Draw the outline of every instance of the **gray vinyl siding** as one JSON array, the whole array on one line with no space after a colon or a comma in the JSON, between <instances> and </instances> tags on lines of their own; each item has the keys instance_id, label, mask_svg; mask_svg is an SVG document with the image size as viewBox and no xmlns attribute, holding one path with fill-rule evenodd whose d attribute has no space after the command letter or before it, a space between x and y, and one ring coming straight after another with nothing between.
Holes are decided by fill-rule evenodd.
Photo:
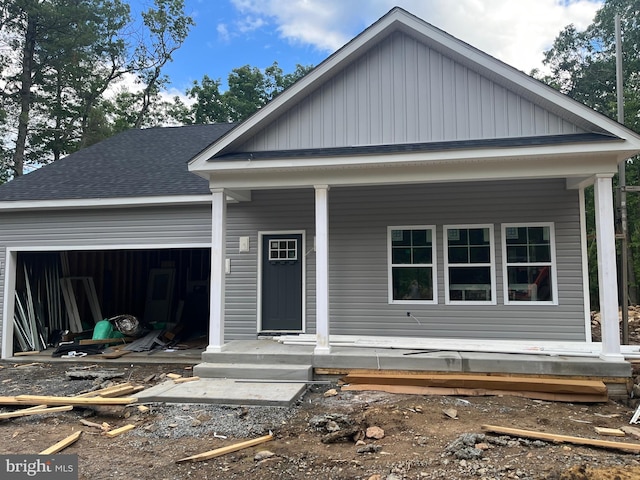
<instances>
[{"instance_id":1,"label":"gray vinyl siding","mask_svg":"<svg viewBox=\"0 0 640 480\"><path fill-rule=\"evenodd\" d=\"M330 193L331 202L330 251L330 284L331 332L338 334L361 334L389 336L563 340L583 341L585 337L578 192L565 190L564 180L418 185L395 187L332 189ZM501 236L501 223L553 222L555 226L559 305L504 305ZM493 224L496 262L497 305L445 305L443 226L453 224ZM387 227L395 225L436 225L437 257L438 305L388 304ZM407 310L417 317L422 325L406 315Z\"/></svg>"},{"instance_id":2,"label":"gray vinyl siding","mask_svg":"<svg viewBox=\"0 0 640 480\"><path fill-rule=\"evenodd\" d=\"M329 192L330 317L332 334L435 337L564 340L585 340L578 191L566 190L564 179L544 180L332 188ZM119 247L209 244L211 237L211 207L203 206L5 213L0 215L0 262L5 263L5 247L44 247L51 250L99 245ZM227 254L232 269L226 276L225 339L254 339L257 331L259 253L258 232L305 231L306 285L306 333L315 333L315 255L313 251L315 228L315 202L313 189L254 191L251 202L229 205L227 223ZM501 223L554 222L556 238L559 305L504 305L502 274ZM497 286L497 305L474 306L444 305L443 225L456 224L488 224L494 224ZM394 225L436 225L438 305L388 304L387 227ZM250 236L250 252L238 253L240 236ZM406 316L407 310L419 319L421 324ZM4 273L0 278L0 288L4 283Z\"/></svg>"},{"instance_id":3,"label":"gray vinyl siding","mask_svg":"<svg viewBox=\"0 0 640 480\"><path fill-rule=\"evenodd\" d=\"M406 35L396 32L339 73L241 146L240 151L253 151L340 147L349 146L535 136L576 133L585 131L574 124L538 106L512 91L460 64Z\"/></svg>"},{"instance_id":4,"label":"gray vinyl siding","mask_svg":"<svg viewBox=\"0 0 640 480\"><path fill-rule=\"evenodd\" d=\"M82 247L93 250L97 245L116 248L134 247L143 245L149 248L171 245L186 245L194 244L211 245L211 208L208 204L200 206L174 206L146 208L92 209L44 211L25 211L0 214L0 263L6 265L6 248L36 248L54 251ZM4 286L5 276L3 270L0 275L0 316L4 306Z\"/></svg>"},{"instance_id":5,"label":"gray vinyl siding","mask_svg":"<svg viewBox=\"0 0 640 480\"><path fill-rule=\"evenodd\" d=\"M578 192L565 189L565 180L489 182L345 188L332 188L329 192L329 211L330 305L331 332L335 334L436 337L559 340L584 341L585 335ZM252 202L229 206L227 255L231 260L231 274L227 275L226 340L255 338L257 313L258 231L301 230L306 231L306 333L315 333L315 256L313 252L314 220L314 192L307 190L254 191ZM553 222L555 229L559 305L504 305L502 271L501 223ZM444 305L443 226L452 224L493 224L494 230L497 305ZM438 305L388 304L387 227L395 225L435 225L437 238ZM250 253L237 253L239 236L251 236ZM406 316L407 310L419 319L421 324Z\"/></svg>"},{"instance_id":6,"label":"gray vinyl siding","mask_svg":"<svg viewBox=\"0 0 640 480\"><path fill-rule=\"evenodd\" d=\"M230 205L228 210L227 225L227 255L231 263L231 272L226 276L225 339L255 339L257 332L257 323L258 311L257 298L258 284L259 232L296 231L305 231L306 245L302 246L306 261L306 332L315 332L315 257L313 253L315 222L315 195L312 189L296 190L254 191L251 202ZM250 252L238 253L239 240L241 236L250 236Z\"/></svg>"}]
</instances>

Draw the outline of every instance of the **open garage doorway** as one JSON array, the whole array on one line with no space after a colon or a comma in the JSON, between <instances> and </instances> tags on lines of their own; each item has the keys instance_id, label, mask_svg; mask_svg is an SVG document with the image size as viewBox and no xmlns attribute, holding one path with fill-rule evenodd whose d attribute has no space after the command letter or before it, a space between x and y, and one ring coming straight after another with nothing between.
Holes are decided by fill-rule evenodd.
<instances>
[{"instance_id":1,"label":"open garage doorway","mask_svg":"<svg viewBox=\"0 0 640 480\"><path fill-rule=\"evenodd\" d=\"M209 316L210 248L131 249L54 251L17 251L15 257L15 288L8 293L13 301L14 338L13 352L38 349L50 345L61 331L90 337L98 321L124 315L135 317L143 325L158 329L173 329L179 331L183 339L201 338L206 346Z\"/></svg>"}]
</instances>

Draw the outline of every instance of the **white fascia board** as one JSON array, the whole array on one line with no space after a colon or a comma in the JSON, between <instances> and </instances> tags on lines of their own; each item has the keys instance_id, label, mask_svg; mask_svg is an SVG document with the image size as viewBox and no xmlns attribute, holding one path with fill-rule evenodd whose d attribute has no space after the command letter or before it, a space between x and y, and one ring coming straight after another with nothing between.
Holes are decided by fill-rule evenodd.
<instances>
[{"instance_id":1,"label":"white fascia board","mask_svg":"<svg viewBox=\"0 0 640 480\"><path fill-rule=\"evenodd\" d=\"M189 170L195 172L209 171L209 159L253 131L257 132L262 126L271 121L269 117L277 118L279 111L287 108L305 90L311 91L345 64L351 62L366 50L366 44L385 34L390 30L399 29L414 36L422 37L422 41L444 51L457 60L508 86L517 93L527 92L530 96L543 99L552 104L559 110L564 110L609 133L625 140L627 149L640 151L640 136L631 130L520 71L500 61L399 8L395 8L388 14L351 41L255 114L197 155L189 163Z\"/></svg>"},{"instance_id":2,"label":"white fascia board","mask_svg":"<svg viewBox=\"0 0 640 480\"><path fill-rule=\"evenodd\" d=\"M377 165L355 166L336 166L324 168L286 168L219 172L211 176L210 183L212 187L240 189L310 188L319 183L335 186L342 186L421 183L533 179L580 177L593 176L595 172L612 174L618 171L615 157L599 155L582 155L558 161L558 157L542 157L534 159L527 157L506 160L495 159L478 161L474 160L390 163Z\"/></svg>"},{"instance_id":3,"label":"white fascia board","mask_svg":"<svg viewBox=\"0 0 640 480\"><path fill-rule=\"evenodd\" d=\"M599 155L610 157L615 157L617 162L630 157L640 152L640 144L638 150L632 149L623 143L615 144L608 142L597 143L573 144L523 147L466 149L387 154L342 156L294 157L272 159L215 161L209 162L201 171L215 174L231 172L245 172L267 170L329 168L391 166L395 164L465 161L505 160L529 158L533 159L552 157L562 162L562 158Z\"/></svg>"},{"instance_id":4,"label":"white fascia board","mask_svg":"<svg viewBox=\"0 0 640 480\"><path fill-rule=\"evenodd\" d=\"M189 162L188 167L190 171L207 170L207 160L250 132L256 131L266 123L271 122L270 117L276 118L279 111L287 108L291 103L295 103L299 93L305 90L313 90L317 84L323 83L326 78L330 78L337 69L346 61L352 61L352 56L357 54L359 50L392 27L398 21L397 14L402 10L397 10L370 27L316 67L307 75L302 78L246 120L197 155Z\"/></svg>"},{"instance_id":5,"label":"white fascia board","mask_svg":"<svg viewBox=\"0 0 640 480\"><path fill-rule=\"evenodd\" d=\"M8 201L0 202L0 211L60 209L114 208L143 207L170 205L211 204L211 195L186 195L184 196L158 196L82 199L40 200Z\"/></svg>"}]
</instances>

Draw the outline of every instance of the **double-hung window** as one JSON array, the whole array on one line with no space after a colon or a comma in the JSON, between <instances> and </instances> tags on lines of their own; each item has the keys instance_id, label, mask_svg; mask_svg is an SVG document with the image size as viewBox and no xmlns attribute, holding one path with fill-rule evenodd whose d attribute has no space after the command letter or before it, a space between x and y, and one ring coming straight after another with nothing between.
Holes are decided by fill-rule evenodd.
<instances>
[{"instance_id":1,"label":"double-hung window","mask_svg":"<svg viewBox=\"0 0 640 480\"><path fill-rule=\"evenodd\" d=\"M389 286L389 303L437 303L435 281L436 275L434 257L435 259L435 232L433 226L396 226L388 228Z\"/></svg>"},{"instance_id":2,"label":"double-hung window","mask_svg":"<svg viewBox=\"0 0 640 480\"><path fill-rule=\"evenodd\" d=\"M557 294L555 278L555 256L553 224L503 224L503 248L505 288L505 304L534 302L557 303Z\"/></svg>"},{"instance_id":3,"label":"double-hung window","mask_svg":"<svg viewBox=\"0 0 640 480\"><path fill-rule=\"evenodd\" d=\"M464 226L444 226L445 256L445 303L450 304L496 304L493 232L493 225L468 225Z\"/></svg>"}]
</instances>

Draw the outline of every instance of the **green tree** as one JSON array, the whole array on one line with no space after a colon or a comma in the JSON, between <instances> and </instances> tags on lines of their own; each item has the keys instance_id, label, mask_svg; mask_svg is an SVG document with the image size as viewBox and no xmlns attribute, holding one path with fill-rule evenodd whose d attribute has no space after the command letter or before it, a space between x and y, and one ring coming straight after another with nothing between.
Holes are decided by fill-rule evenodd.
<instances>
[{"instance_id":1,"label":"green tree","mask_svg":"<svg viewBox=\"0 0 640 480\"><path fill-rule=\"evenodd\" d=\"M92 106L112 81L122 74L122 60L124 56L124 42L115 37L129 20L129 8L119 0L2 0L1 12L6 12L6 20L0 24L2 38L8 38L13 51L18 52L17 56L7 61L0 80L5 85L3 96L8 111L7 122L15 122L16 139L9 167L14 175L22 175L26 161L39 162L48 160L42 152L47 152L46 156L54 159L74 148L71 144L76 143L87 123ZM79 121L81 133L74 132L72 127Z\"/></svg>"},{"instance_id":2,"label":"green tree","mask_svg":"<svg viewBox=\"0 0 640 480\"><path fill-rule=\"evenodd\" d=\"M567 27L557 36L551 49L545 53L544 63L550 68L550 74L541 79L564 93L613 119L617 119L617 109L615 39L615 16L620 13L621 19L625 110L624 123L628 127L640 133L640 33L639 24L640 0L606 0L595 16L594 21L585 31L581 32L571 25ZM632 261L640 259L640 202L637 194L628 194L627 200L630 241L630 259L633 269L629 279L640 278L640 261ZM597 276L595 249L591 244L589 248L590 265L594 266L590 272L591 284L591 300L593 305L598 305ZM639 184L639 160L635 158L625 164L627 184ZM587 224L588 236L593 243L596 229L593 224L593 203L590 197L593 191L587 190ZM631 292L638 290L638 285L632 284Z\"/></svg>"},{"instance_id":3,"label":"green tree","mask_svg":"<svg viewBox=\"0 0 640 480\"><path fill-rule=\"evenodd\" d=\"M200 82L195 81L192 87L186 90L187 96L195 101L192 105L188 116L181 119L182 123L235 122L244 120L261 108L287 88L311 71L313 67L297 65L293 73L284 74L278 63L274 63L263 71L258 68L247 65L233 69L227 77L228 90L221 92L221 79L213 80L206 74Z\"/></svg>"}]
</instances>

